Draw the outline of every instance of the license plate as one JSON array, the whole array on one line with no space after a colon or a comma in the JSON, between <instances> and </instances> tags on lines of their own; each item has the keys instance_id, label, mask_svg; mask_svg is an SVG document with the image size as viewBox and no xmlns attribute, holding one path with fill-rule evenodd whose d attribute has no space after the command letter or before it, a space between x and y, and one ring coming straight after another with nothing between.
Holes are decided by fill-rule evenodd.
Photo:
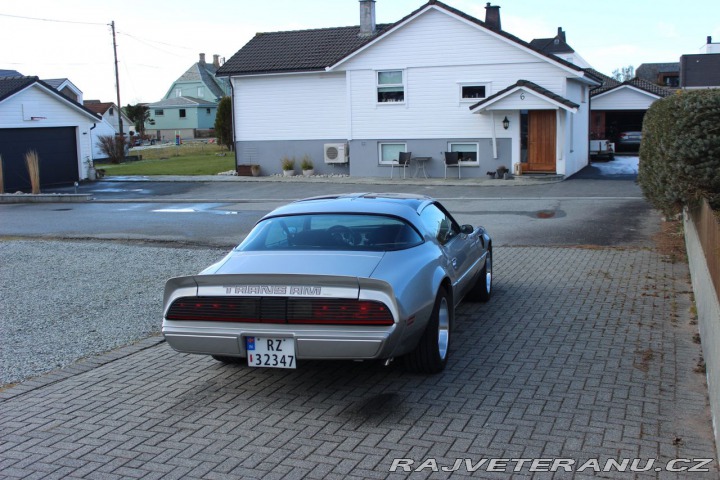
<instances>
[{"instance_id":1,"label":"license plate","mask_svg":"<svg viewBox=\"0 0 720 480\"><path fill-rule=\"evenodd\" d=\"M289 338L249 337L245 337L248 365L252 367L283 368L296 369L295 344L294 339Z\"/></svg>"}]
</instances>

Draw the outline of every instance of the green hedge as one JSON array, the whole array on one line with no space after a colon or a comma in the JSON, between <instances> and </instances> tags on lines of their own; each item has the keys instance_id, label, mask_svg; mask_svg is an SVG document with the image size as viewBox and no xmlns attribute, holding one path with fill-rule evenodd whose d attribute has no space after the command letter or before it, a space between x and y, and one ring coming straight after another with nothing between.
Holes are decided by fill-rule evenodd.
<instances>
[{"instance_id":1,"label":"green hedge","mask_svg":"<svg viewBox=\"0 0 720 480\"><path fill-rule=\"evenodd\" d=\"M654 206L668 216L679 213L683 206L691 204L705 196L714 210L720 210L720 88L706 90L680 91L675 95L656 101L644 117L638 181L644 194Z\"/></svg>"}]
</instances>

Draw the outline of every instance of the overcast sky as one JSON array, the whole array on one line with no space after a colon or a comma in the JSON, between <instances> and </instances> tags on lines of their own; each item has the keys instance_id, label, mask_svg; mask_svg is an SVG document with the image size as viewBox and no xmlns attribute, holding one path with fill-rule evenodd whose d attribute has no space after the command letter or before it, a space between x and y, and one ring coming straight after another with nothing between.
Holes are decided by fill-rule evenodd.
<instances>
[{"instance_id":1,"label":"overcast sky","mask_svg":"<svg viewBox=\"0 0 720 480\"><path fill-rule=\"evenodd\" d=\"M360 22L358 0L219 0L204 2L183 0L129 1L91 0L1 0L0 5L0 69L16 70L25 75L38 75L41 79L68 78L84 93L85 99L116 100L112 40L109 22L115 21L117 34L121 103L153 102L162 99L172 83L194 63L202 51L210 62L214 53L228 59L258 32L356 25ZM606 0L599 2L571 0L505 0L492 3L501 6L502 29L527 41L554 36L560 26L566 31L568 43L595 68L609 75L618 67L654 62L676 62L683 53L698 54L708 35L720 43L720 0L669 1ZM394 22L423 5L423 0L376 0L377 23ZM447 4L484 21L484 0L445 0Z\"/></svg>"}]
</instances>

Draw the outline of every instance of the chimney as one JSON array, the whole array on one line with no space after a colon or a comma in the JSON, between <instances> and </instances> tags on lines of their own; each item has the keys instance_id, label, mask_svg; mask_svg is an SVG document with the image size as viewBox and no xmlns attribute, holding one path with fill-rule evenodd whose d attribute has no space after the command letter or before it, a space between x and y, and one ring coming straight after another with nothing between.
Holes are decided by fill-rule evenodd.
<instances>
[{"instance_id":1,"label":"chimney","mask_svg":"<svg viewBox=\"0 0 720 480\"><path fill-rule=\"evenodd\" d=\"M369 36L376 33L375 4L375 0L360 0L360 29L359 36Z\"/></svg>"},{"instance_id":2,"label":"chimney","mask_svg":"<svg viewBox=\"0 0 720 480\"><path fill-rule=\"evenodd\" d=\"M707 36L707 43L708 45L712 43L712 36Z\"/></svg>"},{"instance_id":3,"label":"chimney","mask_svg":"<svg viewBox=\"0 0 720 480\"><path fill-rule=\"evenodd\" d=\"M558 39L560 43L566 43L566 34L563 30L562 27L558 27L557 39Z\"/></svg>"},{"instance_id":4,"label":"chimney","mask_svg":"<svg viewBox=\"0 0 720 480\"><path fill-rule=\"evenodd\" d=\"M485 6L486 12L485 22L486 26L494 30L501 30L500 10L500 6L492 6L489 1Z\"/></svg>"},{"instance_id":5,"label":"chimney","mask_svg":"<svg viewBox=\"0 0 720 480\"><path fill-rule=\"evenodd\" d=\"M205 55L204 53L200 53L199 56L199 63L201 64L205 64Z\"/></svg>"},{"instance_id":6,"label":"chimney","mask_svg":"<svg viewBox=\"0 0 720 480\"><path fill-rule=\"evenodd\" d=\"M219 60L219 56L218 54L214 54L213 57L213 66L217 68L221 67L220 66Z\"/></svg>"}]
</instances>

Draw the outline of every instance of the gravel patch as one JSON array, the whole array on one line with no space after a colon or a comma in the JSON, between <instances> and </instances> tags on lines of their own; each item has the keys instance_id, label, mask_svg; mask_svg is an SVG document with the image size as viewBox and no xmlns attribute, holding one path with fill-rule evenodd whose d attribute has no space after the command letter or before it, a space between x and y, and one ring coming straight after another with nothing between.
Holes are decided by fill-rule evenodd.
<instances>
[{"instance_id":1,"label":"gravel patch","mask_svg":"<svg viewBox=\"0 0 720 480\"><path fill-rule=\"evenodd\" d=\"M160 333L164 282L171 277L196 273L224 256L226 249L188 248L100 241L60 241L0 239L0 381L0 385L18 382L71 364L81 358L104 352Z\"/></svg>"}]
</instances>

